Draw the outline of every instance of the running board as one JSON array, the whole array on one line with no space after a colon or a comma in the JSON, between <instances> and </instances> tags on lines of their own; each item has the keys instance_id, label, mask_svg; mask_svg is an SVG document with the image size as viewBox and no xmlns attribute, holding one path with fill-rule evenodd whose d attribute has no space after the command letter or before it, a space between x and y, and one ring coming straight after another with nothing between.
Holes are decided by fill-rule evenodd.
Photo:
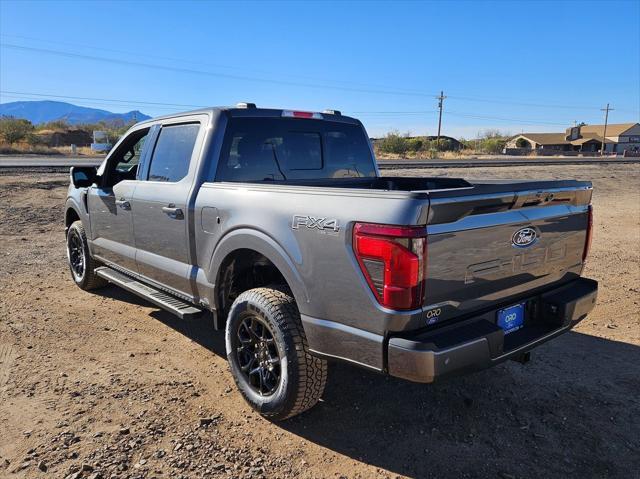
<instances>
[{"instance_id":1,"label":"running board","mask_svg":"<svg viewBox=\"0 0 640 479\"><path fill-rule=\"evenodd\" d=\"M95 273L106 280L128 291L137 295L159 307L164 309L183 319L189 319L199 315L204 311L183 300L138 281L133 278L108 267L104 266L95 269Z\"/></svg>"}]
</instances>

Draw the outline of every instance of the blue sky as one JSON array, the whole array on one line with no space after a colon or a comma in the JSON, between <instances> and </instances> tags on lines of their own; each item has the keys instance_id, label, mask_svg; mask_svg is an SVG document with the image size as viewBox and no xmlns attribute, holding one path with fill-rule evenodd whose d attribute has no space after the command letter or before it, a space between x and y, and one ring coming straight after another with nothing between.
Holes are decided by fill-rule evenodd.
<instances>
[{"instance_id":1,"label":"blue sky","mask_svg":"<svg viewBox=\"0 0 640 479\"><path fill-rule=\"evenodd\" d=\"M436 95L444 89L443 134L468 137L494 127L507 132L558 131L576 121L602 123L601 108L608 102L616 109L609 114L612 124L640 120L640 2L357 2L231 2L37 2L2 0L0 4L0 103L28 99L55 99L119 112L138 109L153 116L203 105L227 105L249 100L263 106L318 110L332 107L362 119L370 134L377 136L391 130L434 135L437 129Z\"/></svg>"}]
</instances>

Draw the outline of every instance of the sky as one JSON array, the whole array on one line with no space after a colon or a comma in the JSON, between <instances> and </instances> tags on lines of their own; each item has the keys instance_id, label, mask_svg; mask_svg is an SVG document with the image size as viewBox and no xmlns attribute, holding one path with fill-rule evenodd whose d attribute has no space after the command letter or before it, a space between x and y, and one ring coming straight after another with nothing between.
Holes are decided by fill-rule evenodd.
<instances>
[{"instance_id":1,"label":"sky","mask_svg":"<svg viewBox=\"0 0 640 479\"><path fill-rule=\"evenodd\" d=\"M371 2L46 2L0 0L0 102L51 99L120 112L136 109L153 116L205 106L230 105L247 100L260 106L315 111L331 108L361 119L371 136L380 136L390 131L420 135L436 135L438 120L436 95L444 91L442 135L470 138L492 128L507 133L561 131L575 122L603 123L603 107L608 103L615 109L609 113L609 123L640 122L640 1L526 2L513 1Z\"/></svg>"}]
</instances>

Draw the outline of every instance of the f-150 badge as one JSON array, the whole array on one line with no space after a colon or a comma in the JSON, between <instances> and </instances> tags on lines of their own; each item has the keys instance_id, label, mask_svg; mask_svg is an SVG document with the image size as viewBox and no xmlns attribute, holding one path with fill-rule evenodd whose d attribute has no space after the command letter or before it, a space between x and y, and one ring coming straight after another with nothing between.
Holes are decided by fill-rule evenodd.
<instances>
[{"instance_id":1,"label":"f-150 badge","mask_svg":"<svg viewBox=\"0 0 640 479\"><path fill-rule=\"evenodd\" d=\"M292 229L300 229L301 227L305 227L309 229L316 229L325 232L331 232L336 233L340 230L339 224L337 219L325 218L318 218L310 216L300 215L294 215L292 221Z\"/></svg>"}]
</instances>

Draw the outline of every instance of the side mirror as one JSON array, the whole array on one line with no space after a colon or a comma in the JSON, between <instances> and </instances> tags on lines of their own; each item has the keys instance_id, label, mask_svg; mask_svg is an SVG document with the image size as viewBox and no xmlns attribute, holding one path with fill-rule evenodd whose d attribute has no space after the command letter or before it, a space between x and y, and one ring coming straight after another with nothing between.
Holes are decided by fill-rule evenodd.
<instances>
[{"instance_id":1,"label":"side mirror","mask_svg":"<svg viewBox=\"0 0 640 479\"><path fill-rule=\"evenodd\" d=\"M75 188L79 188L88 187L92 185L95 181L97 176L97 168L95 167L73 166L70 170L71 181Z\"/></svg>"}]
</instances>

